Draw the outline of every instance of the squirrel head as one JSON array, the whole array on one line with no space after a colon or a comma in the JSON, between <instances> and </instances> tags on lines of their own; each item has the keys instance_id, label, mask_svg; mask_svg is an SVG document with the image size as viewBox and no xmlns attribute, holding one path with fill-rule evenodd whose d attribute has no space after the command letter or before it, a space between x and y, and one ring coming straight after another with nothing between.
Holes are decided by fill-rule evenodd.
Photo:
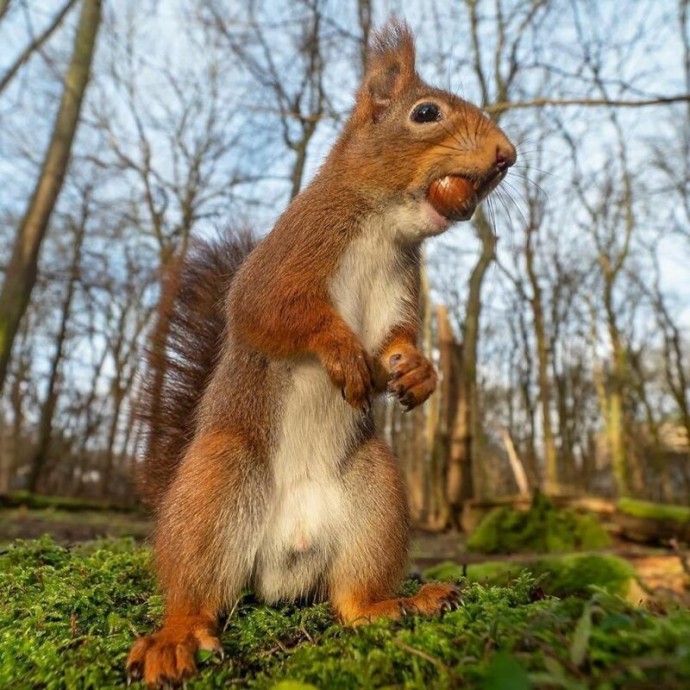
<instances>
[{"instance_id":1,"label":"squirrel head","mask_svg":"<svg viewBox=\"0 0 690 690\"><path fill-rule=\"evenodd\" d=\"M424 235L440 233L452 222L469 219L480 201L496 187L516 160L516 149L500 128L480 109L450 92L430 86L416 72L414 39L406 23L393 19L374 37L368 55L366 72L357 94L354 108L333 153L342 174L377 208L396 205L416 206L428 216L430 226Z\"/></svg>"}]
</instances>

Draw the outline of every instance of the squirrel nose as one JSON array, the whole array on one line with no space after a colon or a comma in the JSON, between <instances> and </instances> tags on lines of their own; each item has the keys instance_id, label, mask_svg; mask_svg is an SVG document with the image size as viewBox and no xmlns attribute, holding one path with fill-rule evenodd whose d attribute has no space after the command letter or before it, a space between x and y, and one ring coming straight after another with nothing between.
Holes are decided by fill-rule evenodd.
<instances>
[{"instance_id":1,"label":"squirrel nose","mask_svg":"<svg viewBox=\"0 0 690 690\"><path fill-rule=\"evenodd\" d=\"M517 157L516 148L508 142L504 144L498 144L496 148L496 153L495 166L499 171L503 171L515 164Z\"/></svg>"}]
</instances>

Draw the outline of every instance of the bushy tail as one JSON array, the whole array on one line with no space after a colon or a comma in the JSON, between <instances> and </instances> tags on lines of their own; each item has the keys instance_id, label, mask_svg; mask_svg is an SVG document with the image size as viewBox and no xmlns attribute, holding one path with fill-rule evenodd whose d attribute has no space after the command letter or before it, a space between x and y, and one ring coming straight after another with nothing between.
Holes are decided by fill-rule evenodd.
<instances>
[{"instance_id":1,"label":"bushy tail","mask_svg":"<svg viewBox=\"0 0 690 690\"><path fill-rule=\"evenodd\" d=\"M256 243L250 233L229 233L210 240L194 240L184 258L167 273L159 304L157 320L150 340L142 396L139 407L139 417L145 426L144 458L139 471L138 482L142 498L147 505L156 509L165 494L194 433L197 407L215 368L226 329L226 298L231 281L239 267Z\"/></svg>"}]
</instances>

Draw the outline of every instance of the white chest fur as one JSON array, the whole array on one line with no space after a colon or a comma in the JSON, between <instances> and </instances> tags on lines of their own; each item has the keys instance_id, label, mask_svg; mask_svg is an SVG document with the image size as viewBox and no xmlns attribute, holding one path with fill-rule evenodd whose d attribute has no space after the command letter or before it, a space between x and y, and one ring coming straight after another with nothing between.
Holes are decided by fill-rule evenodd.
<instances>
[{"instance_id":1,"label":"white chest fur","mask_svg":"<svg viewBox=\"0 0 690 690\"><path fill-rule=\"evenodd\" d=\"M340 468L347 452L352 447L360 413L347 404L315 358L306 358L292 366L290 385L282 408L280 434L273 460L274 491L264 540L257 555L255 587L265 600L293 599L305 595L315 586L339 544L348 538L347 505L340 478ZM409 306L394 227L380 218L367 224L345 252L329 287L333 304L370 353L374 353Z\"/></svg>"},{"instance_id":2,"label":"white chest fur","mask_svg":"<svg viewBox=\"0 0 690 690\"><path fill-rule=\"evenodd\" d=\"M373 354L394 325L401 320L407 306L400 248L391 227L387 227L386 219L376 218L365 225L359 237L352 242L344 254L330 285L331 298L341 316L360 338L367 351Z\"/></svg>"}]
</instances>

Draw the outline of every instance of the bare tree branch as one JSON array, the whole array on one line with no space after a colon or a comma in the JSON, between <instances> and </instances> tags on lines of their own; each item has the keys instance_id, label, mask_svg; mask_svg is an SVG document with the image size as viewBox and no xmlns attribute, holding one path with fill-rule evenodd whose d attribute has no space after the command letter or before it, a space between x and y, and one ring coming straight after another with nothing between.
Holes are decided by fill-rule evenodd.
<instances>
[{"instance_id":1,"label":"bare tree branch","mask_svg":"<svg viewBox=\"0 0 690 690\"><path fill-rule=\"evenodd\" d=\"M68 0L62 8L54 18L47 28L39 35L33 39L16 60L8 69L0 80L0 94L4 90L15 76L24 63L25 64L34 52L40 49L60 25L71 8L75 5L77 0ZM0 20L9 7L9 0L6 0L4 7L0 3Z\"/></svg>"},{"instance_id":2,"label":"bare tree branch","mask_svg":"<svg viewBox=\"0 0 690 690\"><path fill-rule=\"evenodd\" d=\"M678 103L690 103L690 93L670 96L662 96L645 99L617 99L601 98L579 99L564 99L538 98L526 101L505 101L485 106L484 110L491 114L502 113L506 111L551 106L566 107L573 106L596 107L614 107L629 108L655 106L663 106Z\"/></svg>"}]
</instances>

